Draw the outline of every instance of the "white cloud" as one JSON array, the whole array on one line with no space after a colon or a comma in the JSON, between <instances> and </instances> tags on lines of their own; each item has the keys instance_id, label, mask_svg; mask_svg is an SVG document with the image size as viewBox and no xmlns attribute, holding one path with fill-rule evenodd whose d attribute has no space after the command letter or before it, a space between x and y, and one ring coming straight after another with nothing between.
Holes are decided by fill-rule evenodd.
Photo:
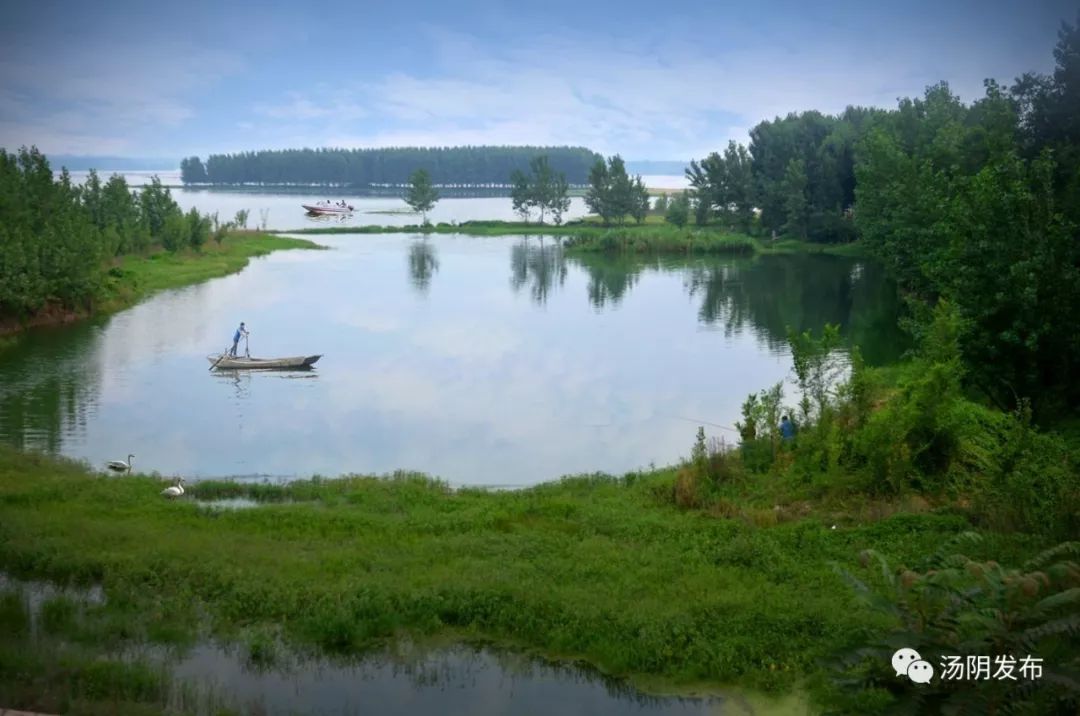
<instances>
[{"instance_id":1,"label":"white cloud","mask_svg":"<svg viewBox=\"0 0 1080 716\"><path fill-rule=\"evenodd\" d=\"M261 104L255 107L256 112L272 118L293 121L301 121L317 119L331 119L335 121L348 121L366 117L370 114L364 106L328 95L339 94L340 90L329 90L323 89L315 100L295 92L288 92L284 103L271 105Z\"/></svg>"},{"instance_id":2,"label":"white cloud","mask_svg":"<svg viewBox=\"0 0 1080 716\"><path fill-rule=\"evenodd\" d=\"M141 149L135 142L147 135L180 126L196 114L196 97L218 80L241 69L243 64L230 53L199 48L187 43L171 43L83 46L62 55L43 53L0 60L0 108L6 120L0 124L0 145L34 144L50 153L127 153Z\"/></svg>"},{"instance_id":3,"label":"white cloud","mask_svg":"<svg viewBox=\"0 0 1080 716\"><path fill-rule=\"evenodd\" d=\"M237 99L205 90L245 67L233 54L178 42L77 48L57 57L45 54L0 60L0 144L36 143L47 151L128 153L139 151L180 154L310 146L370 147L393 145L516 144L575 144L632 158L694 158L723 147L729 139L748 141L747 128L775 116L808 109L837 113L849 104L891 107L899 96L918 95L929 84L944 78L968 101L981 93L982 67L1000 76L1009 59L994 61L974 39L957 38L946 47L930 47L931 39L911 43L910 33L853 38L850 28L826 26L799 36L778 32L747 42L753 31L733 21L714 31L677 23L635 42L567 32L534 36L525 44L492 45L470 35L430 27L417 34L418 47L424 47L422 69L415 63L341 79L281 87L279 94L263 92L259 100ZM191 137L189 126L201 113L238 111L230 102L244 102L248 111L239 111L218 130ZM257 86L259 66L252 69L251 86Z\"/></svg>"},{"instance_id":4,"label":"white cloud","mask_svg":"<svg viewBox=\"0 0 1080 716\"><path fill-rule=\"evenodd\" d=\"M763 119L807 109L836 112L851 104L893 107L897 96L916 94L936 77L902 76L895 69L906 65L902 48L883 48L875 57L857 59L843 51L821 52L819 44L793 50L763 45L734 49L672 45L646 52L611 42L604 48L569 37L540 37L528 46L498 50L481 48L471 37L429 30L437 59L430 76L397 71L364 84L336 89L337 97L329 103L324 93L290 92L280 104L258 108L272 118L316 120L304 132L308 144L321 146L370 147L396 145L517 144L577 144L630 157L697 157L724 146L729 138L747 142L747 129Z\"/></svg>"}]
</instances>

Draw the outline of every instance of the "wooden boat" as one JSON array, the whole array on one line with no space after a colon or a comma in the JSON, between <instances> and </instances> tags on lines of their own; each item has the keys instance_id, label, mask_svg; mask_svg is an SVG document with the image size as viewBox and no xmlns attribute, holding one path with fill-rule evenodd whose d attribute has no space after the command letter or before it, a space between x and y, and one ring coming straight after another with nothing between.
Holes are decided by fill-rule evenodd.
<instances>
[{"instance_id":1,"label":"wooden boat","mask_svg":"<svg viewBox=\"0 0 1080 716\"><path fill-rule=\"evenodd\" d=\"M319 215L341 215L353 213L354 209L351 205L346 205L320 202L313 205L302 204L301 206L310 214Z\"/></svg>"},{"instance_id":2,"label":"wooden boat","mask_svg":"<svg viewBox=\"0 0 1080 716\"><path fill-rule=\"evenodd\" d=\"M322 356L316 355L266 359L241 356L225 356L218 354L206 356L214 368L221 369L302 370L310 369Z\"/></svg>"}]
</instances>

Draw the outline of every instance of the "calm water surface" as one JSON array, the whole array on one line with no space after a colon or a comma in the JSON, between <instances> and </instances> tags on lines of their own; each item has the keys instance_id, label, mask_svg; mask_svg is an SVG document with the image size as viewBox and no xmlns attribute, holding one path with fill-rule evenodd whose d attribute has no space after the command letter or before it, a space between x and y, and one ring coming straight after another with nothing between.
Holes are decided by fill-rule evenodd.
<instances>
[{"instance_id":1,"label":"calm water surface","mask_svg":"<svg viewBox=\"0 0 1080 716\"><path fill-rule=\"evenodd\" d=\"M784 339L786 326L819 329L824 322L838 323L872 363L893 360L901 349L894 292L874 263L813 255L669 260L565 256L552 240L459 236L342 235L324 238L331 250L279 252L254 261L242 273L162 294L101 321L33 332L0 354L0 440L84 459L96 466L134 452L137 469L189 476L300 476L416 469L462 484L517 486L595 470L614 472L670 463L687 454L699 423L712 436L734 439L733 424L746 395L790 376L790 359ZM325 355L312 372L208 372L207 354L225 349L240 320L248 323L252 356Z\"/></svg>"},{"instance_id":2,"label":"calm water surface","mask_svg":"<svg viewBox=\"0 0 1080 716\"><path fill-rule=\"evenodd\" d=\"M399 643L383 651L351 659L296 654L280 643L271 662L252 662L245 647L204 642L179 650L147 645L127 646L111 658L136 659L165 671L174 685L168 704L178 712L215 714L225 705L237 713L266 715L311 714L334 716L369 714L436 714L440 716L514 714L684 716L750 716L779 713L791 716L808 713L808 708L799 693L777 700L732 688L701 698L648 695L619 680L608 678L583 665L550 662L500 649L465 645L430 647ZM22 600L29 623L29 643L45 651L65 645L47 634L42 625L42 606L61 595L82 610L106 603L101 587L86 589L61 588L49 583L14 579L0 572L0 594L13 593ZM27 640L18 643L19 648L29 647ZM0 633L0 644L10 635Z\"/></svg>"}]
</instances>

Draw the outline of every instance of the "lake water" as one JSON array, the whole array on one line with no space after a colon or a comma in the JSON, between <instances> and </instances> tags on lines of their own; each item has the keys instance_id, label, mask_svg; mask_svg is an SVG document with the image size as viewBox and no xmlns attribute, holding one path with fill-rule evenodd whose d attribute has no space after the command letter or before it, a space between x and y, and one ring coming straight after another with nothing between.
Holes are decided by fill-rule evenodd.
<instances>
[{"instance_id":1,"label":"lake water","mask_svg":"<svg viewBox=\"0 0 1080 716\"><path fill-rule=\"evenodd\" d=\"M276 641L272 658L254 661L245 646L205 641L180 649L144 644L126 644L120 651L101 654L117 660L136 660L167 675L173 687L166 700L170 711L201 714L220 713L225 706L233 713L269 715L310 714L341 716L347 714L423 714L454 715L521 714L681 716L750 716L780 713L791 716L810 712L800 692L778 699L737 689L715 689L703 697L649 695L623 681L609 678L583 664L551 661L486 646L465 644L429 646L398 642L381 650L354 658L298 653ZM106 602L100 586L88 589L60 588L50 583L12 579L0 571L0 595L14 594L23 604L27 627L25 635L0 634L0 645L47 654L60 654L71 646L43 629L42 607L47 601L63 596L81 612Z\"/></svg>"},{"instance_id":2,"label":"lake water","mask_svg":"<svg viewBox=\"0 0 1080 716\"><path fill-rule=\"evenodd\" d=\"M134 452L136 469L188 476L286 477L416 469L460 485L521 486L580 472L628 470L671 463L688 454L698 425L729 442L745 396L791 376L785 327L819 330L825 322L839 323L871 363L893 361L903 345L896 327L896 293L873 262L820 255L648 260L603 256L567 257L551 238L396 235L317 236L332 249L283 251L253 261L242 273L158 295L114 316L69 327L35 330L0 353L0 440L102 464ZM248 323L252 356L324 355L312 372L208 372L207 355L226 348L239 321Z\"/></svg>"}]
</instances>

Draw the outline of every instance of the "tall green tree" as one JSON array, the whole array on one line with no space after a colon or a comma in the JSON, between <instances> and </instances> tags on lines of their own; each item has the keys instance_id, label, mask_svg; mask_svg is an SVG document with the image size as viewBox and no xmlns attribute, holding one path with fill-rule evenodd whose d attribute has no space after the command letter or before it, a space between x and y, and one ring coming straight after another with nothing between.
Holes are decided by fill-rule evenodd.
<instances>
[{"instance_id":1,"label":"tall green tree","mask_svg":"<svg viewBox=\"0 0 1080 716\"><path fill-rule=\"evenodd\" d=\"M709 222L712 216L712 206L707 194L695 192L691 192L695 224L699 226L706 226Z\"/></svg>"},{"instance_id":2,"label":"tall green tree","mask_svg":"<svg viewBox=\"0 0 1080 716\"><path fill-rule=\"evenodd\" d=\"M547 156L539 156L530 160L531 177L530 198L531 205L538 209L540 225L544 223L545 216L555 201L556 177L551 168Z\"/></svg>"},{"instance_id":3,"label":"tall green tree","mask_svg":"<svg viewBox=\"0 0 1080 716\"><path fill-rule=\"evenodd\" d=\"M724 153L725 179L725 192L721 209L723 219L739 230L746 232L750 231L753 221L754 199L755 199L751 158L745 146L730 140Z\"/></svg>"},{"instance_id":4,"label":"tall green tree","mask_svg":"<svg viewBox=\"0 0 1080 716\"><path fill-rule=\"evenodd\" d=\"M632 201L630 213L638 224L643 223L650 209L650 198L646 187L640 175L635 177L631 184L631 195Z\"/></svg>"},{"instance_id":5,"label":"tall green tree","mask_svg":"<svg viewBox=\"0 0 1080 716\"><path fill-rule=\"evenodd\" d=\"M605 225L610 225L613 220L621 224L627 215L633 215L640 199L635 190L635 183L627 173L623 159L618 155L614 155L605 162L599 158L590 171L588 188L585 199L587 205L592 212L600 216Z\"/></svg>"},{"instance_id":6,"label":"tall green tree","mask_svg":"<svg viewBox=\"0 0 1080 716\"><path fill-rule=\"evenodd\" d=\"M591 212L601 217L604 225L609 225L614 215L615 208L611 196L611 183L609 177L607 165L603 159L599 157L589 171L589 185L585 197L585 203Z\"/></svg>"},{"instance_id":7,"label":"tall green tree","mask_svg":"<svg viewBox=\"0 0 1080 716\"><path fill-rule=\"evenodd\" d=\"M553 170L546 156L542 155L530 159L530 175L516 169L510 174L512 209L527 222L533 208L539 211L539 222L543 225L547 213L551 212L556 224L561 223L563 214L569 209L569 186L564 174Z\"/></svg>"},{"instance_id":8,"label":"tall green tree","mask_svg":"<svg viewBox=\"0 0 1080 716\"><path fill-rule=\"evenodd\" d=\"M785 214L787 218L784 229L787 233L794 234L805 241L809 226L809 203L807 198L808 180L806 173L805 164L801 159L791 159L785 170L783 185Z\"/></svg>"},{"instance_id":9,"label":"tall green tree","mask_svg":"<svg viewBox=\"0 0 1080 716\"><path fill-rule=\"evenodd\" d=\"M681 228L687 224L689 220L690 210L690 200L687 192L682 192L671 199L666 210L665 218L667 222L675 225Z\"/></svg>"},{"instance_id":10,"label":"tall green tree","mask_svg":"<svg viewBox=\"0 0 1080 716\"><path fill-rule=\"evenodd\" d=\"M552 198L551 210L553 223L559 225L562 223L564 214L570 209L571 201L569 194L569 186L564 174L560 173L555 180Z\"/></svg>"},{"instance_id":11,"label":"tall green tree","mask_svg":"<svg viewBox=\"0 0 1080 716\"><path fill-rule=\"evenodd\" d=\"M627 215L632 215L636 203L633 182L626 170L624 161L618 154L608 159L609 199L612 205L612 212L619 225L623 223Z\"/></svg>"},{"instance_id":12,"label":"tall green tree","mask_svg":"<svg viewBox=\"0 0 1080 716\"><path fill-rule=\"evenodd\" d=\"M186 215L188 227L188 243L192 249L199 251L206 242L210 234L210 219L200 214L196 208L192 207Z\"/></svg>"},{"instance_id":13,"label":"tall green tree","mask_svg":"<svg viewBox=\"0 0 1080 716\"><path fill-rule=\"evenodd\" d=\"M439 194L431 182L431 178L426 170L418 169L410 176L410 184L405 197L406 202L414 212L421 213L425 224L427 223L427 212L433 209L439 198Z\"/></svg>"},{"instance_id":14,"label":"tall green tree","mask_svg":"<svg viewBox=\"0 0 1080 716\"><path fill-rule=\"evenodd\" d=\"M510 175L511 187L511 197L513 210L523 221L527 223L530 216L532 205L532 188L530 185L529 179L521 170L516 170Z\"/></svg>"}]
</instances>

